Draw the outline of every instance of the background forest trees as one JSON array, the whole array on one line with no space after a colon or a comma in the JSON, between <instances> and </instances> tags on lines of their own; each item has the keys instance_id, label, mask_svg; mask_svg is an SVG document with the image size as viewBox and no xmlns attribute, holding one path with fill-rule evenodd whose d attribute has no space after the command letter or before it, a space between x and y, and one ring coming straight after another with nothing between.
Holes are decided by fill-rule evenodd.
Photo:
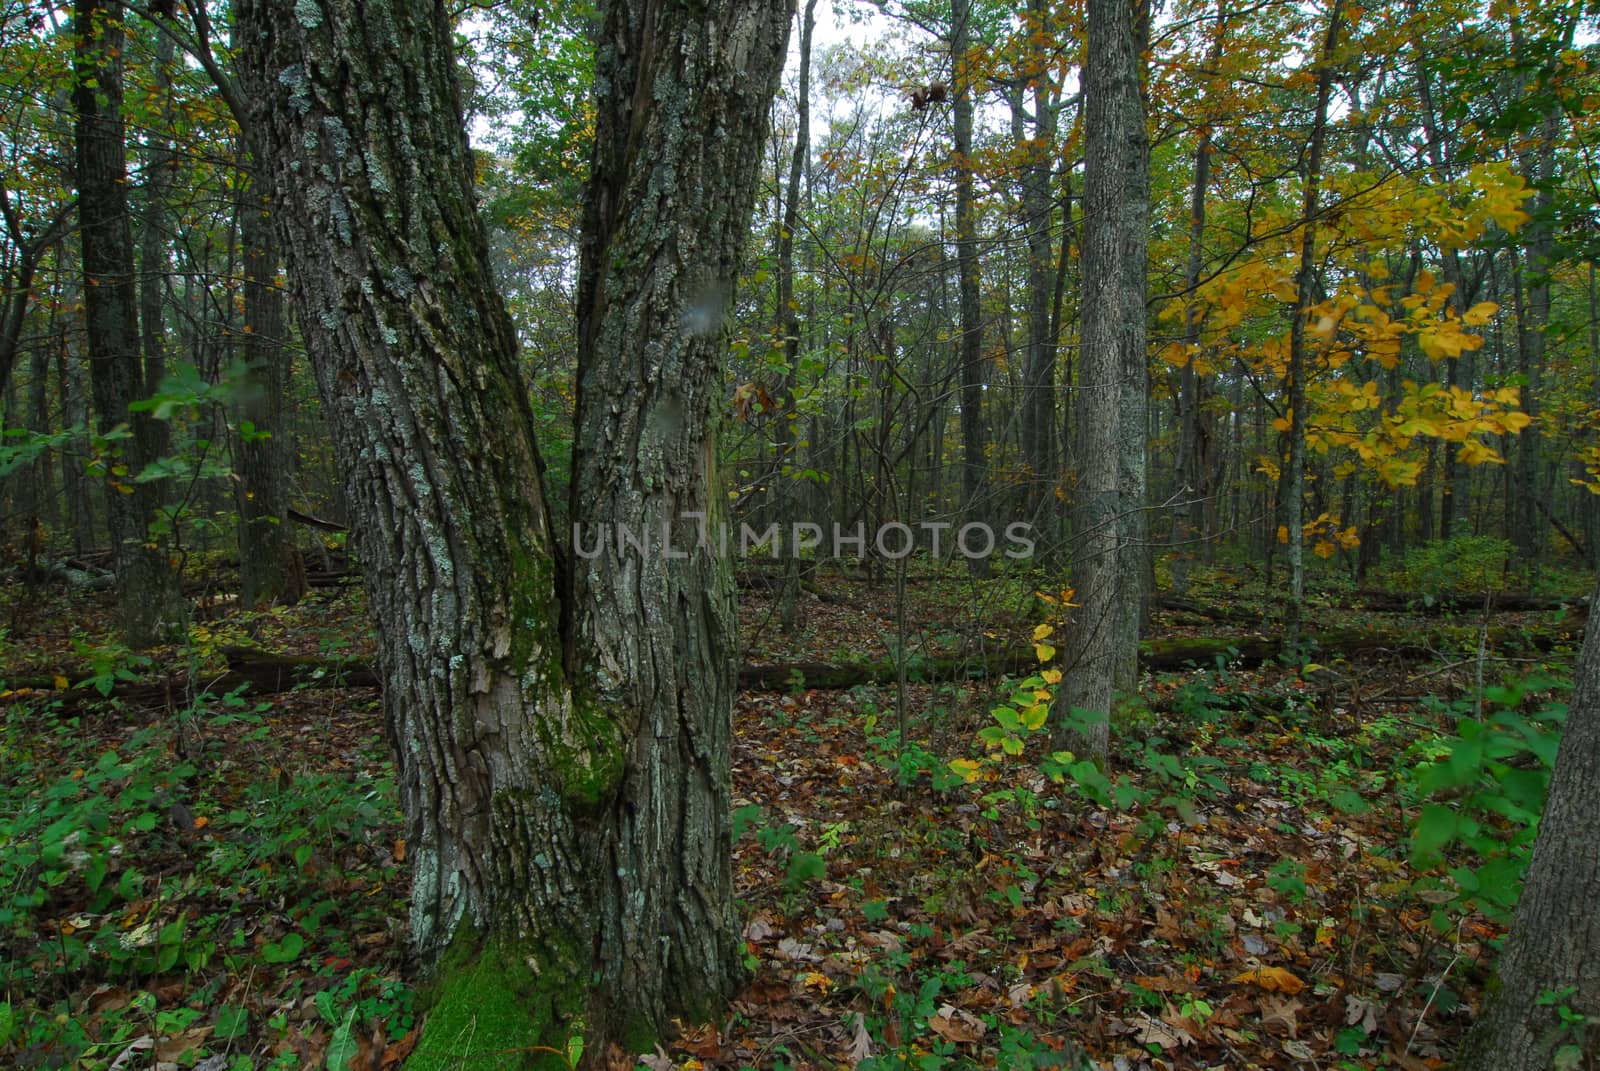
<instances>
[{"instance_id":1,"label":"background forest trees","mask_svg":"<svg viewBox=\"0 0 1600 1071\"><path fill-rule=\"evenodd\" d=\"M1224 559L1365 578L1432 539L1507 539L1526 570L1557 554L1589 559L1597 542L1594 332L1593 50L1578 7L1335 10L1195 4L1161 11L1151 24L1145 98L1151 146L1146 539L1159 578L1181 585L1194 562ZM818 43L811 77L779 105L736 323L727 393L738 422L723 451L736 520L1032 520L1059 571L1073 548L1066 519L1082 469L1073 416L1083 368L1083 10L1042 3L1022 12L976 3L947 10L905 3L876 13L871 47ZM94 14L15 3L4 15L4 377L6 545L47 565L109 549L148 595L195 550L281 562L288 578L252 577L251 598L270 602L297 593L296 564L268 535L288 534L317 556L323 540L286 522L288 508L338 525L346 519L308 375L274 309L246 137L232 111L226 9L111 21L122 90L70 28ZM576 210L594 118L581 8L524 13L512 5L461 26L474 50L473 119L492 243L535 386L535 420L560 429L570 416ZM125 144L128 195L123 249L107 250L97 187L76 177L99 131ZM110 253L124 261L122 291L98 285ZM551 446L552 479L565 487L568 445ZM95 312L116 291L121 328ZM112 390L114 360L139 362ZM99 361L115 333L128 356ZM129 620L130 638L147 641L151 626ZM794 153L796 115L810 135Z\"/></svg>"},{"instance_id":2,"label":"background forest trees","mask_svg":"<svg viewBox=\"0 0 1600 1071\"><path fill-rule=\"evenodd\" d=\"M1113 659L1124 693L1146 600L1222 566L1287 592L1269 625L1300 626L1307 587L1387 587L1431 597L1438 570L1467 562L1478 589L1533 589L1554 563L1594 566L1600 550L1600 243L1596 13L1584 3L1308 4L1183 0L1167 5L887 1L860 6L855 31L807 30L756 160L755 218L734 281L711 271L629 320L605 315L636 296L608 258L631 157L649 133L599 99L628 57L594 55L601 14L583 3L503 4L458 19L472 167L457 159L461 219L481 213L488 227L457 250L461 275L492 273L509 317L485 311L504 411L519 460L462 501L491 502L533 548L496 548L488 572L557 561L571 524L602 508L608 519L658 523L668 512L657 475L629 470L618 441L725 423L714 457L674 452L666 468L707 478L675 498L759 530L799 520L849 532L899 521L943 533L941 557L976 573L998 567L1028 592L1081 588L1064 705L1102 710L1111 694L1084 671ZM344 326L338 301L287 316L288 278L268 205L260 132L241 91L235 5L0 2L0 552L23 583L116 584L123 641L144 649L183 635L187 592L237 562L243 601L268 609L385 555L374 514L334 464L362 456L356 417L323 411L307 345L326 353ZM701 676L666 662L674 606L720 596L718 576L673 575L643 602L600 569L564 576L560 594L597 627L561 659L636 667L609 697L666 725L689 693L727 702L726 665ZM628 341L675 317L702 345L644 410L629 409ZM962 557L961 525L1032 523L1040 554L1025 564ZM861 570L898 583L897 670L907 679L906 564L867 538ZM356 227L346 202L299 205L321 227L296 254L303 279L318 265L313 240ZM1109 78L1126 129L1116 177L1100 170ZM823 555L784 565L790 627L803 632L801 590ZM963 641L991 647L986 590L974 585ZM698 205L730 243L730 197L709 186ZM656 233L621 252L627 271L680 240ZM363 179L373 220L391 210L382 167ZM371 288L406 290L394 266L366 273ZM1134 62L1107 71L1104 26ZM706 633L727 631L727 606L701 606ZM1116 564L1114 598L1084 568ZM543 483L549 512L510 500ZM401 665L409 635L390 633L387 657ZM1107 217L1148 198L1148 220ZM349 386L323 368L323 397ZM1097 656L1073 645L1116 636ZM413 852L438 849L420 827ZM450 413L427 417L443 439Z\"/></svg>"}]
</instances>

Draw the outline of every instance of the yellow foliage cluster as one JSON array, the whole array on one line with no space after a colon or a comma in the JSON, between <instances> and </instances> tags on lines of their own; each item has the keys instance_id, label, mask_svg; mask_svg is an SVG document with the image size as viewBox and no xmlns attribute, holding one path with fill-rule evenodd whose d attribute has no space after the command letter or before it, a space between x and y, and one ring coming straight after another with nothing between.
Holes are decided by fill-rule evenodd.
<instances>
[{"instance_id":1,"label":"yellow foliage cluster","mask_svg":"<svg viewBox=\"0 0 1600 1071\"><path fill-rule=\"evenodd\" d=\"M1353 525L1341 528L1338 519L1325 512L1315 519L1304 524L1302 529L1304 545L1309 546L1319 558L1330 559L1339 549L1352 550L1359 546L1361 541L1357 527ZM1289 543L1289 531L1287 526L1279 525L1277 531L1278 543L1285 544Z\"/></svg>"}]
</instances>

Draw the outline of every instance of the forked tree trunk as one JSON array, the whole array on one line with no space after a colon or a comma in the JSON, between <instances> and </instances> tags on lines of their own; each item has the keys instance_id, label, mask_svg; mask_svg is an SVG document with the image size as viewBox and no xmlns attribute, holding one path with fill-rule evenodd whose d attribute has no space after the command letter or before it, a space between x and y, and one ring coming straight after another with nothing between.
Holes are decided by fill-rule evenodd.
<instances>
[{"instance_id":1,"label":"forked tree trunk","mask_svg":"<svg viewBox=\"0 0 1600 1071\"><path fill-rule=\"evenodd\" d=\"M1586 1032L1563 1027L1560 1009L1578 1013L1577 1023L1600 1016L1600 899L1600 683L1600 615L1591 615L1576 675L1574 691L1524 889L1484 1007L1455 1065L1461 1071L1542 1071L1553 1066L1592 1067L1600 1056L1600 1041L1591 1025ZM1567 1062L1554 1058L1565 1047Z\"/></svg>"},{"instance_id":2,"label":"forked tree trunk","mask_svg":"<svg viewBox=\"0 0 1600 1071\"><path fill-rule=\"evenodd\" d=\"M651 552L576 559L562 578L511 323L491 279L444 5L390 0L246 0L238 8L245 75L264 176L272 183L300 320L329 417L365 568L413 862L411 942L435 979L432 1014L409 1068L453 1068L466 1053L499 1053L497 1066L550 1063L576 1034L590 1039L588 1063L600 1059L600 1040L644 1042L676 1016L703 1019L728 996L740 969L731 898L728 747L733 645L730 589L721 561L703 553L671 559L656 541L671 522L677 548L693 548L691 512L716 513L712 434L720 401L720 328L748 223L757 159L788 31L784 4L717 1L705 8L612 3L602 32L598 132L580 284L580 392L573 517L589 537L602 523L652 535Z\"/></svg>"}]
</instances>

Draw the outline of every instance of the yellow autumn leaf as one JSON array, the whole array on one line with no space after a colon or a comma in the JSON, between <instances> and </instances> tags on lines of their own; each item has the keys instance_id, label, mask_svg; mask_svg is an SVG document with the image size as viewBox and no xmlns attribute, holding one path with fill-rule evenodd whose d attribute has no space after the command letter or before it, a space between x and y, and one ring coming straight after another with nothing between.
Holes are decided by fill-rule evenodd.
<instances>
[{"instance_id":1,"label":"yellow autumn leaf","mask_svg":"<svg viewBox=\"0 0 1600 1071\"><path fill-rule=\"evenodd\" d=\"M1307 983L1285 968L1268 966L1244 972L1234 977L1232 982L1253 985L1270 992L1279 992L1294 996L1305 988Z\"/></svg>"},{"instance_id":2,"label":"yellow autumn leaf","mask_svg":"<svg viewBox=\"0 0 1600 1071\"><path fill-rule=\"evenodd\" d=\"M1289 532L1288 527L1284 525L1280 525L1277 530L1277 539L1280 544L1287 544L1289 541Z\"/></svg>"},{"instance_id":3,"label":"yellow autumn leaf","mask_svg":"<svg viewBox=\"0 0 1600 1071\"><path fill-rule=\"evenodd\" d=\"M1462 323L1468 326L1483 326L1490 323L1499 309L1499 305L1492 301L1484 301L1476 304L1462 315Z\"/></svg>"},{"instance_id":4,"label":"yellow autumn leaf","mask_svg":"<svg viewBox=\"0 0 1600 1071\"><path fill-rule=\"evenodd\" d=\"M1042 663L1050 661L1056 655L1056 648L1049 644L1041 643L1035 645L1035 652L1037 660Z\"/></svg>"},{"instance_id":5,"label":"yellow autumn leaf","mask_svg":"<svg viewBox=\"0 0 1600 1071\"><path fill-rule=\"evenodd\" d=\"M1063 680L1063 675L1061 671L1057 669L1045 669L1040 675L1047 685L1057 685Z\"/></svg>"},{"instance_id":6,"label":"yellow autumn leaf","mask_svg":"<svg viewBox=\"0 0 1600 1071\"><path fill-rule=\"evenodd\" d=\"M53 678L53 683L56 690L67 690L70 685L67 677L57 673Z\"/></svg>"},{"instance_id":7,"label":"yellow autumn leaf","mask_svg":"<svg viewBox=\"0 0 1600 1071\"><path fill-rule=\"evenodd\" d=\"M982 771L982 764L976 760L966 759L956 759L949 762L949 768L966 782L971 783L979 779Z\"/></svg>"},{"instance_id":8,"label":"yellow autumn leaf","mask_svg":"<svg viewBox=\"0 0 1600 1071\"><path fill-rule=\"evenodd\" d=\"M1489 463L1505 463L1502 457L1492 448L1477 439L1469 439L1463 443L1458 455L1458 459L1461 463L1474 466Z\"/></svg>"},{"instance_id":9,"label":"yellow autumn leaf","mask_svg":"<svg viewBox=\"0 0 1600 1071\"><path fill-rule=\"evenodd\" d=\"M1053 632L1053 627L1049 624L1039 624L1034 628L1032 636L1033 641L1037 643L1048 638Z\"/></svg>"}]
</instances>

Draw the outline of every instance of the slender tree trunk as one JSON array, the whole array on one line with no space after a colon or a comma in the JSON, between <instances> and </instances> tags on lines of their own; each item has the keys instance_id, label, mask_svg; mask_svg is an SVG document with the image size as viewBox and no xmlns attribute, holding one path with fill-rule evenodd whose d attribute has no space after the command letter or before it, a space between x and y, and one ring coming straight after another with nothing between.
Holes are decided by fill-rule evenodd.
<instances>
[{"instance_id":1,"label":"slender tree trunk","mask_svg":"<svg viewBox=\"0 0 1600 1071\"><path fill-rule=\"evenodd\" d=\"M1204 242L1211 157L1213 146L1210 124L1201 126L1195 152L1193 180L1191 187L1188 256L1185 273L1185 342L1187 358L1179 374L1178 407L1178 446L1176 464L1177 489L1173 514L1173 540L1176 545L1171 567L1174 590L1181 595L1188 590L1189 563L1194 559L1197 531L1196 514L1202 519L1198 529L1204 530L1204 518L1215 480L1207 447L1208 436L1202 412L1206 385L1194 366L1199 356L1202 323L1195 294L1204 265ZM1226 26L1225 15L1219 4L1215 35L1208 51L1208 63L1214 65L1220 57Z\"/></svg>"},{"instance_id":2,"label":"slender tree trunk","mask_svg":"<svg viewBox=\"0 0 1600 1071\"><path fill-rule=\"evenodd\" d=\"M791 156L783 204L778 249L777 311L781 327L786 365L780 409L780 444L776 478L783 491L779 522L790 525L799 520L799 483L793 469L800 427L795 394L801 349L798 306L794 296L794 235L799 223L799 204L809 151L811 47L815 22L816 0L806 0L801 16L795 140ZM798 554L787 543L784 548L784 576L780 602L780 627L785 634L794 632L798 624L798 599L800 584L800 563Z\"/></svg>"},{"instance_id":3,"label":"slender tree trunk","mask_svg":"<svg viewBox=\"0 0 1600 1071\"><path fill-rule=\"evenodd\" d=\"M73 98L86 333L94 399L102 435L127 425L131 432L121 443L120 455L107 461L107 513L117 575L120 627L129 646L144 647L179 635L185 615L163 536L151 530L159 499L156 483L137 483L135 476L160 454L166 435L156 420L130 412L130 404L145 395L146 379L141 360L134 254L128 201L122 82L123 31L120 6L107 0L75 0L74 21L77 36Z\"/></svg>"},{"instance_id":4,"label":"slender tree trunk","mask_svg":"<svg viewBox=\"0 0 1600 1071\"><path fill-rule=\"evenodd\" d=\"M579 297L579 426L573 466L572 515L583 536L567 568L559 567L512 326L491 279L444 5L378 0L245 0L239 10L246 79L304 333L332 426L364 564L413 860L412 944L436 978L434 1007L409 1069L456 1067L471 1052L525 1054L514 1063L558 1066L573 1034L589 1036L586 1064L601 1064L606 1040L645 1045L676 1016L698 1022L716 1012L740 977L740 944L732 906L728 750L733 664L731 588L723 561L696 543L698 512L715 531L722 495L712 470L725 314L748 226L758 162L788 31L785 5L719 2L693 9L611 3L601 32L597 139L585 225ZM593 542L601 524L652 541L645 552Z\"/></svg>"},{"instance_id":5,"label":"slender tree trunk","mask_svg":"<svg viewBox=\"0 0 1600 1071\"><path fill-rule=\"evenodd\" d=\"M985 523L988 515L983 501L987 469L983 415L984 387L983 330L980 295L973 157L973 135L976 87L969 61L973 12L971 0L952 0L953 142L956 195L956 237L960 319L960 347L963 516L967 523ZM986 558L968 558L969 568L977 576L987 576L990 564Z\"/></svg>"},{"instance_id":6,"label":"slender tree trunk","mask_svg":"<svg viewBox=\"0 0 1600 1071\"><path fill-rule=\"evenodd\" d=\"M268 211L254 178L245 182L238 207L244 266L242 351L249 381L240 411L241 422L237 445L236 509L238 514L241 597L246 606L293 605L306 592L306 571L289 522L289 477L293 455L283 415L284 403L291 388L292 356L286 344L287 321L284 296L277 283L279 252Z\"/></svg>"},{"instance_id":7,"label":"slender tree trunk","mask_svg":"<svg viewBox=\"0 0 1600 1071\"><path fill-rule=\"evenodd\" d=\"M1133 7L1125 0L1090 0L1085 75L1085 171L1081 371L1077 390L1080 477L1074 496L1073 584L1080 606L1069 634L1069 674L1056 734L1065 746L1102 760L1108 755L1111 711L1116 688L1128 686L1129 661L1135 662L1143 570L1134 563L1146 547L1128 545L1142 513L1146 364L1145 278L1149 206L1148 143L1141 86L1141 51Z\"/></svg>"},{"instance_id":8,"label":"slender tree trunk","mask_svg":"<svg viewBox=\"0 0 1600 1071\"><path fill-rule=\"evenodd\" d=\"M1321 208L1322 165L1333 76L1331 61L1340 31L1342 0L1334 0L1320 52L1312 129L1305 166L1299 263L1295 280L1296 300L1291 327L1286 389L1289 423L1288 440L1281 481L1280 523L1287 537L1287 564L1290 582L1284 625L1285 633L1292 638L1300 630L1304 603L1304 507L1306 451L1306 420L1307 335L1316 292L1316 239Z\"/></svg>"},{"instance_id":9,"label":"slender tree trunk","mask_svg":"<svg viewBox=\"0 0 1600 1071\"><path fill-rule=\"evenodd\" d=\"M88 425L90 416L82 379L83 363L74 351L75 333L66 317L57 323L56 356L56 374L62 423L64 427L78 430L71 444L60 453L61 474L68 523L71 529L73 551L78 554L84 554L95 545L95 523L91 482L82 460L88 453ZM73 293L70 273L64 269L65 301L71 305Z\"/></svg>"},{"instance_id":10,"label":"slender tree trunk","mask_svg":"<svg viewBox=\"0 0 1600 1071\"><path fill-rule=\"evenodd\" d=\"M44 254L63 239L68 232L71 208L65 208L51 220L36 238L25 232L3 180L0 176L0 214L14 253L4 279L0 283L0 348L0 392L8 386L19 350L23 327L33 294L33 282Z\"/></svg>"},{"instance_id":11,"label":"slender tree trunk","mask_svg":"<svg viewBox=\"0 0 1600 1071\"><path fill-rule=\"evenodd\" d=\"M1480 1016L1454 1065L1461 1071L1542 1071L1553 1066L1592 1067L1600 1056L1600 1042L1591 1026L1586 1032L1563 1035L1558 1009L1563 1007L1592 1022L1600 1013L1600 913L1593 908L1600 899L1600 869L1595 854L1600 841L1600 615L1591 615L1576 673L1575 687L1530 865L1511 929ZM1555 1059L1557 1052L1570 1045L1570 1063ZM1554 1004L1543 998L1556 993Z\"/></svg>"},{"instance_id":12,"label":"slender tree trunk","mask_svg":"<svg viewBox=\"0 0 1600 1071\"><path fill-rule=\"evenodd\" d=\"M1539 510L1539 471L1542 453L1538 409L1552 299L1551 275L1555 262L1553 190L1555 155L1559 132L1556 120L1547 120L1543 125L1538 149L1530 152L1524 166L1536 190L1530 221L1522 228L1523 250L1514 262L1514 286L1516 313L1518 370L1526 383L1521 395L1523 411L1533 418L1518 435L1515 465L1516 475L1512 537L1524 562L1537 565L1548 542L1544 535L1546 524Z\"/></svg>"},{"instance_id":13,"label":"slender tree trunk","mask_svg":"<svg viewBox=\"0 0 1600 1071\"><path fill-rule=\"evenodd\" d=\"M1051 236L1053 217L1051 190L1054 161L1057 156L1056 94L1045 46L1053 36L1049 6L1044 0L1029 0L1030 41L1025 78L1033 84L1032 136L1025 141L1020 200L1028 253L1028 338L1022 378L1023 401L1021 415L1022 452L1029 472L1023 515L1038 527L1043 561L1053 567L1058 555L1061 524L1056 491L1059 473L1056 455L1056 356L1051 313L1057 275ZM1021 114L1024 100L1019 87L1013 110Z\"/></svg>"}]
</instances>

